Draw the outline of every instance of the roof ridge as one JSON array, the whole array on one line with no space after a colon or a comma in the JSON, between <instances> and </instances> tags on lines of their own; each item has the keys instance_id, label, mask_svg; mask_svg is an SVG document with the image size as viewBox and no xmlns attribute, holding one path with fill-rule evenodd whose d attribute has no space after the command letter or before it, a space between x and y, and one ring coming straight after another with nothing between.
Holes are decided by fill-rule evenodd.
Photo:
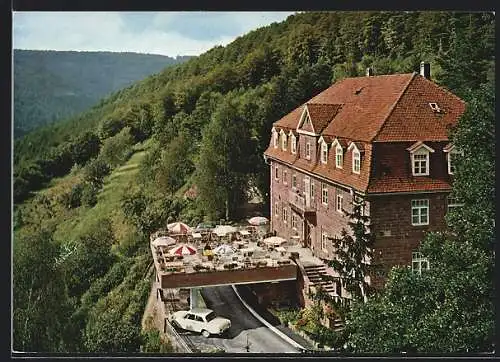
<instances>
[{"instance_id":1,"label":"roof ridge","mask_svg":"<svg viewBox=\"0 0 500 362\"><path fill-rule=\"evenodd\" d=\"M391 107L382 124L379 128L375 135L369 140L369 142L373 142L378 136L381 132L382 130L385 126L388 119L391 115L399 102L406 91L407 90L417 74L416 72L412 72L410 80L407 83L398 97Z\"/></svg>"},{"instance_id":2,"label":"roof ridge","mask_svg":"<svg viewBox=\"0 0 500 362\"><path fill-rule=\"evenodd\" d=\"M466 105L466 102L462 99L444 87L435 82L432 81L424 77L421 77L425 80L423 81L431 82L431 83L439 88L448 94L454 97L465 105Z\"/></svg>"}]
</instances>

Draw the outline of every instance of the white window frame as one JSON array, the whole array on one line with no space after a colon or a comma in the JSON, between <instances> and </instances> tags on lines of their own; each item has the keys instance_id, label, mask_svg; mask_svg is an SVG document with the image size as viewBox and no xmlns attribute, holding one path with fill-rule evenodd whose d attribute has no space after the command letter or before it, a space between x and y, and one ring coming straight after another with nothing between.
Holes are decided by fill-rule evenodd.
<instances>
[{"instance_id":1,"label":"white window frame","mask_svg":"<svg viewBox=\"0 0 500 362\"><path fill-rule=\"evenodd\" d=\"M283 171L283 184L286 185L287 185L287 171L285 168Z\"/></svg>"},{"instance_id":2,"label":"white window frame","mask_svg":"<svg viewBox=\"0 0 500 362\"><path fill-rule=\"evenodd\" d=\"M292 175L292 188L295 189L297 188L297 176L294 172Z\"/></svg>"},{"instance_id":3,"label":"white window frame","mask_svg":"<svg viewBox=\"0 0 500 362\"><path fill-rule=\"evenodd\" d=\"M287 150L287 137L285 133L283 133L282 136L282 150L285 151Z\"/></svg>"},{"instance_id":4,"label":"white window frame","mask_svg":"<svg viewBox=\"0 0 500 362\"><path fill-rule=\"evenodd\" d=\"M452 165L454 159L456 155L458 155L462 154L462 153L455 150L451 150L451 151L447 153L447 157L448 173L449 175L453 175L455 171L456 166ZM453 167L453 171L452 169Z\"/></svg>"},{"instance_id":5,"label":"white window frame","mask_svg":"<svg viewBox=\"0 0 500 362\"><path fill-rule=\"evenodd\" d=\"M324 205L328 205L328 186L326 184L322 183L322 204Z\"/></svg>"},{"instance_id":6,"label":"white window frame","mask_svg":"<svg viewBox=\"0 0 500 362\"><path fill-rule=\"evenodd\" d=\"M428 258L424 257L422 253L420 252L412 252L412 271L417 273L420 274L422 273L422 270L429 270L430 266Z\"/></svg>"},{"instance_id":7,"label":"white window frame","mask_svg":"<svg viewBox=\"0 0 500 362\"><path fill-rule=\"evenodd\" d=\"M274 212L275 217L279 217L279 206L278 202L275 202L275 214Z\"/></svg>"},{"instance_id":8,"label":"white window frame","mask_svg":"<svg viewBox=\"0 0 500 362\"><path fill-rule=\"evenodd\" d=\"M310 195L311 200L314 200L315 194L315 186L313 181L311 179L310 188L311 188Z\"/></svg>"},{"instance_id":9,"label":"white window frame","mask_svg":"<svg viewBox=\"0 0 500 362\"><path fill-rule=\"evenodd\" d=\"M321 149L321 163L326 164L327 164L328 154L328 146L326 142L322 142Z\"/></svg>"},{"instance_id":10,"label":"white window frame","mask_svg":"<svg viewBox=\"0 0 500 362\"><path fill-rule=\"evenodd\" d=\"M327 245L328 238L328 234L324 232L322 232L321 237L321 248L324 252L328 252Z\"/></svg>"},{"instance_id":11,"label":"white window frame","mask_svg":"<svg viewBox=\"0 0 500 362\"><path fill-rule=\"evenodd\" d=\"M292 134L291 137L291 150L292 154L296 154L296 149L297 141L295 135Z\"/></svg>"},{"instance_id":12,"label":"white window frame","mask_svg":"<svg viewBox=\"0 0 500 362\"><path fill-rule=\"evenodd\" d=\"M274 129L273 131L273 136L274 148L278 148L278 134Z\"/></svg>"},{"instance_id":13,"label":"white window frame","mask_svg":"<svg viewBox=\"0 0 500 362\"><path fill-rule=\"evenodd\" d=\"M415 199L411 201L411 222L413 226L429 225L429 199ZM426 220L422 221L424 214ZM419 220L415 220L415 216L417 219Z\"/></svg>"},{"instance_id":14,"label":"white window frame","mask_svg":"<svg viewBox=\"0 0 500 362\"><path fill-rule=\"evenodd\" d=\"M288 221L288 212L287 207L283 207L283 212L282 210L283 217L283 221L286 225Z\"/></svg>"},{"instance_id":15,"label":"white window frame","mask_svg":"<svg viewBox=\"0 0 500 362\"><path fill-rule=\"evenodd\" d=\"M356 174L360 174L361 156L360 152L357 150L353 150L352 155L353 162L352 167L352 172Z\"/></svg>"},{"instance_id":16,"label":"white window frame","mask_svg":"<svg viewBox=\"0 0 500 362\"><path fill-rule=\"evenodd\" d=\"M305 147L305 155L306 159L310 160L311 158L311 143L308 141L307 140Z\"/></svg>"},{"instance_id":17,"label":"white window frame","mask_svg":"<svg viewBox=\"0 0 500 362\"><path fill-rule=\"evenodd\" d=\"M343 150L341 146L340 145L336 145L338 146L335 148L336 155L335 156L336 164L336 168L338 168L342 169L343 167Z\"/></svg>"},{"instance_id":18,"label":"white window frame","mask_svg":"<svg viewBox=\"0 0 500 362\"><path fill-rule=\"evenodd\" d=\"M293 230L296 230L297 228L297 219L295 213L292 212L291 215L291 225Z\"/></svg>"},{"instance_id":19,"label":"white window frame","mask_svg":"<svg viewBox=\"0 0 500 362\"><path fill-rule=\"evenodd\" d=\"M343 213L343 196L338 194L336 196L336 211L342 213Z\"/></svg>"},{"instance_id":20,"label":"white window frame","mask_svg":"<svg viewBox=\"0 0 500 362\"><path fill-rule=\"evenodd\" d=\"M447 196L447 212L448 212L453 208L459 207L463 207L464 205L464 203L460 203L456 201L456 198L449 196Z\"/></svg>"},{"instance_id":21,"label":"white window frame","mask_svg":"<svg viewBox=\"0 0 500 362\"><path fill-rule=\"evenodd\" d=\"M413 176L428 176L429 174L429 152L424 149L421 149L412 154L412 172ZM422 163L425 162L425 168L423 172L422 171L423 168Z\"/></svg>"}]
</instances>

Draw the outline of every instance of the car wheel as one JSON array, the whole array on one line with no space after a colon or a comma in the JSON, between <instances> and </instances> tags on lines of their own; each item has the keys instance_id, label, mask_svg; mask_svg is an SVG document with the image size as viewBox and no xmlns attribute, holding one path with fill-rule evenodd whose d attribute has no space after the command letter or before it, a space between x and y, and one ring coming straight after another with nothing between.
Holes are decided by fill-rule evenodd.
<instances>
[{"instance_id":1,"label":"car wheel","mask_svg":"<svg viewBox=\"0 0 500 362\"><path fill-rule=\"evenodd\" d=\"M207 330L203 330L202 333L202 335L206 338L207 338L211 335L210 334Z\"/></svg>"}]
</instances>

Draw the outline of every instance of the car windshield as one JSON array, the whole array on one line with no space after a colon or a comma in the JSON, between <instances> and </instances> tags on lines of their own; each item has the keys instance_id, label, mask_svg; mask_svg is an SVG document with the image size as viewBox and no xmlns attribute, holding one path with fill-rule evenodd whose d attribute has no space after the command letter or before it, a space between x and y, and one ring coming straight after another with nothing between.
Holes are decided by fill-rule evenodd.
<instances>
[{"instance_id":1,"label":"car windshield","mask_svg":"<svg viewBox=\"0 0 500 362\"><path fill-rule=\"evenodd\" d=\"M211 312L210 313L205 316L207 317L205 317L207 322L209 322L214 319L216 318L216 316L214 312L213 311Z\"/></svg>"}]
</instances>

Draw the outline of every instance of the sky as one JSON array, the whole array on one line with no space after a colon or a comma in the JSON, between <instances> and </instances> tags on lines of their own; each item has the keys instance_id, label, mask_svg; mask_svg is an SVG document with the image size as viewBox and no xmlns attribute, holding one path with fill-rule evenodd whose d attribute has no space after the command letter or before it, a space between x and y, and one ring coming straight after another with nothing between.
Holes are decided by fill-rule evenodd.
<instances>
[{"instance_id":1,"label":"sky","mask_svg":"<svg viewBox=\"0 0 500 362\"><path fill-rule=\"evenodd\" d=\"M239 36L257 28L285 20L292 12L218 12L195 11L191 12L13 12L13 48L18 49L47 50L57 50L132 52L167 55L173 57L180 55L199 55L217 45L225 46Z\"/></svg>"}]
</instances>

